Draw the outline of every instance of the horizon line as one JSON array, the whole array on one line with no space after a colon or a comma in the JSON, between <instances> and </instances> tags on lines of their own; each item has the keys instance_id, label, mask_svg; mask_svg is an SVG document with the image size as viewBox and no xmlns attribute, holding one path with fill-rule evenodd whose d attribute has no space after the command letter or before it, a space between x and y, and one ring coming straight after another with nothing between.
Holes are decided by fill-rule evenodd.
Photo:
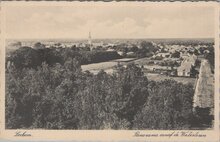
<instances>
[{"instance_id":1,"label":"horizon line","mask_svg":"<svg viewBox=\"0 0 220 142\"><path fill-rule=\"evenodd\" d=\"M93 40L102 39L215 39L215 37L180 37L182 38L178 37L176 38L174 37L166 37L168 38L162 37L157 37L159 38L154 37L150 38L141 37L139 38L92 38ZM65 40L63 39L72 40L70 39L74 40L76 39L79 40L89 39L87 38L6 38L6 40L53 40L60 39Z\"/></svg>"}]
</instances>

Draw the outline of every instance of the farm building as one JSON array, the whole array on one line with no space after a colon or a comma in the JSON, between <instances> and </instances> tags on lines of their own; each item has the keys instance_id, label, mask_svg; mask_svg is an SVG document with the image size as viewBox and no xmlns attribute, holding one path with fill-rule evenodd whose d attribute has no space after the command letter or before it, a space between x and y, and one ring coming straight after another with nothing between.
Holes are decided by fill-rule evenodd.
<instances>
[{"instance_id":1,"label":"farm building","mask_svg":"<svg viewBox=\"0 0 220 142\"><path fill-rule=\"evenodd\" d=\"M191 74L191 70L193 66L195 66L196 61L197 57L198 56L192 55L188 55L188 57L184 58L184 60L182 62L180 67L178 67L177 71L177 75L180 76L190 76Z\"/></svg>"},{"instance_id":2,"label":"farm building","mask_svg":"<svg viewBox=\"0 0 220 142\"><path fill-rule=\"evenodd\" d=\"M163 58L168 57L166 58L170 57L170 53L159 53L155 55L154 54L153 58L158 57L165 57Z\"/></svg>"},{"instance_id":3,"label":"farm building","mask_svg":"<svg viewBox=\"0 0 220 142\"><path fill-rule=\"evenodd\" d=\"M116 51L114 49L110 49L110 48L105 51Z\"/></svg>"},{"instance_id":4,"label":"farm building","mask_svg":"<svg viewBox=\"0 0 220 142\"><path fill-rule=\"evenodd\" d=\"M129 52L125 55L134 55L134 52Z\"/></svg>"},{"instance_id":5,"label":"farm building","mask_svg":"<svg viewBox=\"0 0 220 142\"><path fill-rule=\"evenodd\" d=\"M186 57L188 58L184 58L183 62L188 62L193 66L195 66L195 61L196 63L197 56L193 55L190 56Z\"/></svg>"},{"instance_id":6,"label":"farm building","mask_svg":"<svg viewBox=\"0 0 220 142\"><path fill-rule=\"evenodd\" d=\"M183 62L180 67L177 68L177 75L180 76L184 76L189 77L191 73L192 64L189 62Z\"/></svg>"},{"instance_id":7,"label":"farm building","mask_svg":"<svg viewBox=\"0 0 220 142\"><path fill-rule=\"evenodd\" d=\"M117 51L118 54L122 56L124 53L121 51Z\"/></svg>"},{"instance_id":8,"label":"farm building","mask_svg":"<svg viewBox=\"0 0 220 142\"><path fill-rule=\"evenodd\" d=\"M148 72L154 73L167 75L172 76L176 76L176 71L177 73L176 69L177 71L176 67L162 66L156 65L150 66L152 65L142 65L141 68L147 70L148 70Z\"/></svg>"}]
</instances>

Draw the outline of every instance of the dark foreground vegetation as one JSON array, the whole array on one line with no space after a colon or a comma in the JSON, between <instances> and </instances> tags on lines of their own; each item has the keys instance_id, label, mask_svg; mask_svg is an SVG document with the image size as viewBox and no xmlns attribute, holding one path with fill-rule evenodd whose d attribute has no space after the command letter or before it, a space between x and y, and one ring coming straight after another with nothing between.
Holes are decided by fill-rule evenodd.
<instances>
[{"instance_id":1,"label":"dark foreground vegetation","mask_svg":"<svg viewBox=\"0 0 220 142\"><path fill-rule=\"evenodd\" d=\"M106 74L103 70L96 75L86 72L82 72L80 66L82 63L81 56L74 56L81 52L66 52L64 57L56 54L59 52L45 52L39 59L38 54L34 55L36 50L28 49L25 54L21 56L19 50L14 52L7 61L11 61L11 65L6 68L6 104L5 111L6 129L13 129L21 128L30 129L38 128L47 129L169 129L191 129L204 127L210 127L212 118L207 115L209 110L205 110L207 114L202 110L198 109L193 113L193 97L194 91L192 85L185 85L172 80L167 80L159 82L149 81L140 68L133 64L127 67L117 66L113 75ZM19 57L19 60L15 60L14 57Z\"/></svg>"}]
</instances>

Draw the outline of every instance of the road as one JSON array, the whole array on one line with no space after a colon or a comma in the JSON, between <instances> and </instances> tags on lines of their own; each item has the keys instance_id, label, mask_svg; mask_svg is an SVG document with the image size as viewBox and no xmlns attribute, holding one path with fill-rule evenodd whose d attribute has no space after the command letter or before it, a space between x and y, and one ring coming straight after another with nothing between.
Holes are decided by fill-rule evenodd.
<instances>
[{"instance_id":1,"label":"road","mask_svg":"<svg viewBox=\"0 0 220 142\"><path fill-rule=\"evenodd\" d=\"M205 108L209 107L210 108L214 108L214 76L211 72L211 70L210 65L208 61L204 59L203 61L202 59L200 70L199 76L196 87L194 97L194 107L199 106L197 107Z\"/></svg>"}]
</instances>

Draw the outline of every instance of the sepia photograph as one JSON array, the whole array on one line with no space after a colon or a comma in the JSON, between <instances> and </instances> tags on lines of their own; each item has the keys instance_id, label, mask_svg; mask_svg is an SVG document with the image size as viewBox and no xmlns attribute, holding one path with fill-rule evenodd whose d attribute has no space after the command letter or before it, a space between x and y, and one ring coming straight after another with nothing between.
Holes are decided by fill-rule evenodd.
<instances>
[{"instance_id":1,"label":"sepia photograph","mask_svg":"<svg viewBox=\"0 0 220 142\"><path fill-rule=\"evenodd\" d=\"M84 2L73 5L28 5L24 6L8 5L4 12L5 28L4 34L5 40L5 97L4 104L5 130L40 130L170 130L214 130L215 121L215 99L216 67L215 56L218 49L215 48L215 38L216 34L215 23L215 8L209 5L205 6L189 5L176 5L171 8L167 5L127 4L103 3L95 3Z\"/></svg>"}]
</instances>

